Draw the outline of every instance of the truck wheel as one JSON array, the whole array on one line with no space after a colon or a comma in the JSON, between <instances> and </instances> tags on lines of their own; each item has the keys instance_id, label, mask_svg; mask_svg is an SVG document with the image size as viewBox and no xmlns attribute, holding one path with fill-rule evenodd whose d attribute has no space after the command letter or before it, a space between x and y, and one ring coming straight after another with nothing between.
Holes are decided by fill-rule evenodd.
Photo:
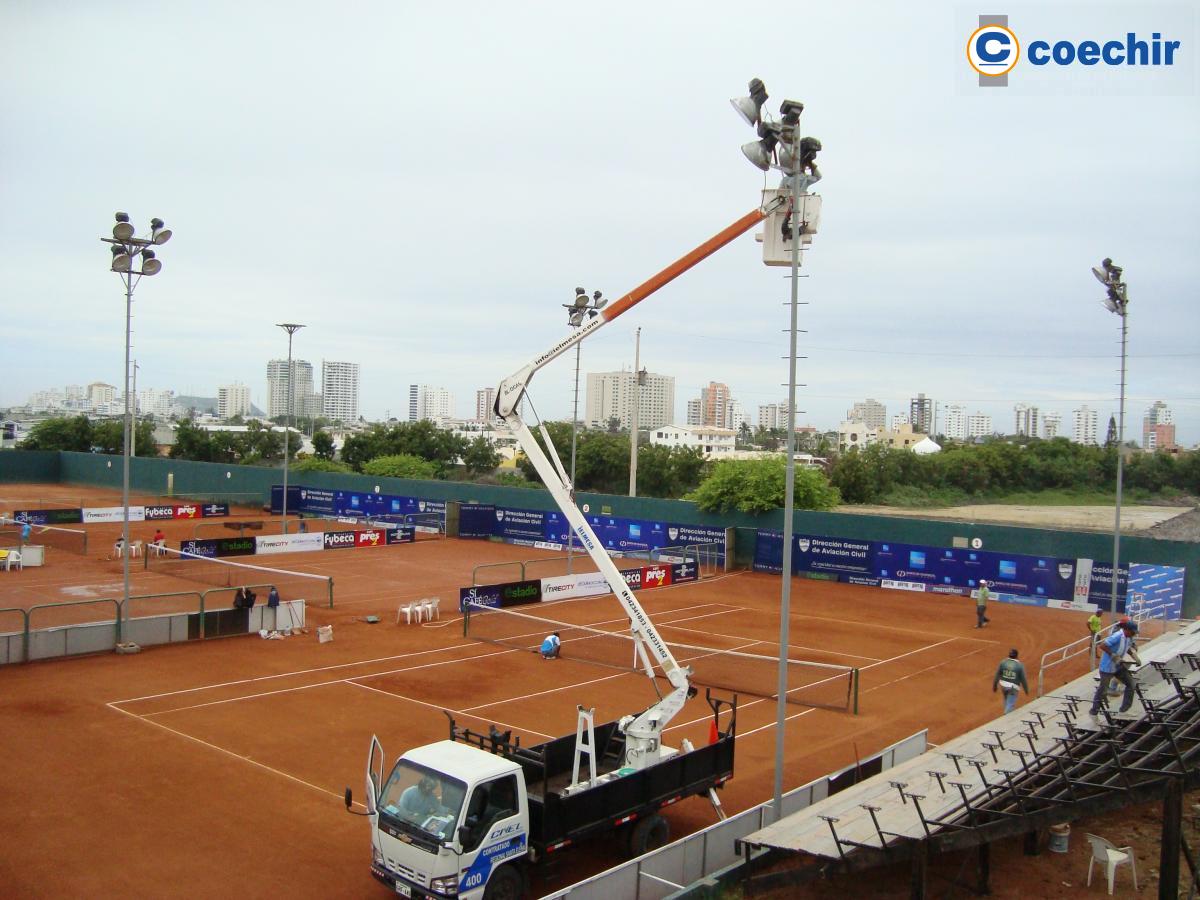
<instances>
[{"instance_id":1,"label":"truck wheel","mask_svg":"<svg viewBox=\"0 0 1200 900\"><path fill-rule=\"evenodd\" d=\"M505 865L493 872L484 892L484 900L520 900L524 893L524 882L521 874L513 865Z\"/></svg>"},{"instance_id":2,"label":"truck wheel","mask_svg":"<svg viewBox=\"0 0 1200 900\"><path fill-rule=\"evenodd\" d=\"M630 836L630 851L632 857L637 857L663 846L670 841L670 829L669 822L659 814L652 814L636 823Z\"/></svg>"}]
</instances>

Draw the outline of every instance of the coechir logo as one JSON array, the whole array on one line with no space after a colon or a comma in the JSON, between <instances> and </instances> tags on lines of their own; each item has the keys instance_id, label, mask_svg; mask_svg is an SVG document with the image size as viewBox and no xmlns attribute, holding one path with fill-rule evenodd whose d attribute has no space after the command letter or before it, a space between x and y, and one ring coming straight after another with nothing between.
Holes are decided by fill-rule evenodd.
<instances>
[{"instance_id":1,"label":"coechir logo","mask_svg":"<svg viewBox=\"0 0 1200 900\"><path fill-rule=\"evenodd\" d=\"M1006 74L1015 67L1020 57L1020 45L1015 33L1005 26L997 24L988 24L981 26L974 31L967 42L967 58L972 68L981 75L992 77L998 77Z\"/></svg>"}]
</instances>

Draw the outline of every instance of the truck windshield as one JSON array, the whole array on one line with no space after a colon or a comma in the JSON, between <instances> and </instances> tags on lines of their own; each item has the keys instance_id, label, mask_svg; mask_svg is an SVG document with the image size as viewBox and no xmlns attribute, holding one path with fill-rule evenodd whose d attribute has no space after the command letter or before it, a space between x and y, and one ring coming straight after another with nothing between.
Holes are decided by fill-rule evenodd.
<instances>
[{"instance_id":1,"label":"truck windshield","mask_svg":"<svg viewBox=\"0 0 1200 900\"><path fill-rule=\"evenodd\" d=\"M441 841L449 840L455 833L466 791L466 783L402 759L392 771L381 797L380 808L387 815Z\"/></svg>"}]
</instances>

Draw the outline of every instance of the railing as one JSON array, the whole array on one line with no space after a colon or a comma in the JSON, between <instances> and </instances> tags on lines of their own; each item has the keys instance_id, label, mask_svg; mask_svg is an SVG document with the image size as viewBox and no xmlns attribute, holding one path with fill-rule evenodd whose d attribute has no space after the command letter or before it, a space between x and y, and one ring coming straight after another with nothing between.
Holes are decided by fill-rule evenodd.
<instances>
[{"instance_id":1,"label":"railing","mask_svg":"<svg viewBox=\"0 0 1200 900\"><path fill-rule=\"evenodd\" d=\"M188 591L132 596L125 601L114 597L36 605L28 608L0 608L0 664L112 651L122 641L132 641L146 646L248 634L243 618L231 619L227 597L237 589L220 587L201 592ZM109 606L111 613L80 621L68 621L36 627L38 617L71 617L71 608ZM250 610L250 632L269 626L263 617L267 608L263 602ZM140 615L133 615L136 607L147 602L184 607ZM194 598L195 603L163 604L177 598ZM256 584L248 586L266 593L270 584Z\"/></svg>"},{"instance_id":2,"label":"railing","mask_svg":"<svg viewBox=\"0 0 1200 900\"><path fill-rule=\"evenodd\" d=\"M768 801L643 856L555 892L543 896L543 900L570 897L575 900L662 900L715 873L739 863L738 841L775 821L773 801ZM927 731L923 730L886 748L873 757L783 794L781 806L783 816L791 815L860 780L849 774L878 759L882 771L921 755L927 748Z\"/></svg>"},{"instance_id":3,"label":"railing","mask_svg":"<svg viewBox=\"0 0 1200 900\"><path fill-rule=\"evenodd\" d=\"M1066 645L1046 652L1041 659L1037 682L1037 696L1044 696L1045 675L1046 671L1069 661L1086 652L1089 656L1089 671L1095 668L1096 660L1094 648L1098 639L1098 635L1089 635ZM1145 623L1155 619L1161 620L1158 637L1165 633L1169 619L1167 606L1157 606L1149 608L1135 609L1130 617L1138 624L1140 637L1149 637Z\"/></svg>"},{"instance_id":4,"label":"railing","mask_svg":"<svg viewBox=\"0 0 1200 900\"><path fill-rule=\"evenodd\" d=\"M525 563L521 562L502 562L500 563L482 564L474 567L472 571L472 586L479 586L483 584L501 584L510 581L525 581ZM514 567L518 568L517 569L518 578L512 579L507 578L497 581L479 582L479 573L485 570L504 568L510 569Z\"/></svg>"}]
</instances>

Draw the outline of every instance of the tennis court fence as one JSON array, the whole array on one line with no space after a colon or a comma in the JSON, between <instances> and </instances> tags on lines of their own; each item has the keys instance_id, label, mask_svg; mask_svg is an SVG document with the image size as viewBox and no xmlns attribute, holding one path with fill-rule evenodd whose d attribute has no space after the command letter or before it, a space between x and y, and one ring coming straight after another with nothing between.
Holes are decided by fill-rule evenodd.
<instances>
[{"instance_id":1,"label":"tennis court fence","mask_svg":"<svg viewBox=\"0 0 1200 900\"><path fill-rule=\"evenodd\" d=\"M464 637L521 651L537 652L544 637L554 631L560 635L560 657L631 672L643 671L638 662L634 636L627 629L627 618L582 624L560 621L507 608L488 607L467 602L464 607ZM666 640L663 631L671 628L666 622L657 629L678 663L692 667L692 684L767 698L778 698L779 662L778 656L747 652L731 647L710 646ZM858 713L859 670L855 667L788 658L786 702L804 706ZM663 671L655 665L654 678L665 678ZM715 633L709 637L718 644L723 638Z\"/></svg>"}]
</instances>

